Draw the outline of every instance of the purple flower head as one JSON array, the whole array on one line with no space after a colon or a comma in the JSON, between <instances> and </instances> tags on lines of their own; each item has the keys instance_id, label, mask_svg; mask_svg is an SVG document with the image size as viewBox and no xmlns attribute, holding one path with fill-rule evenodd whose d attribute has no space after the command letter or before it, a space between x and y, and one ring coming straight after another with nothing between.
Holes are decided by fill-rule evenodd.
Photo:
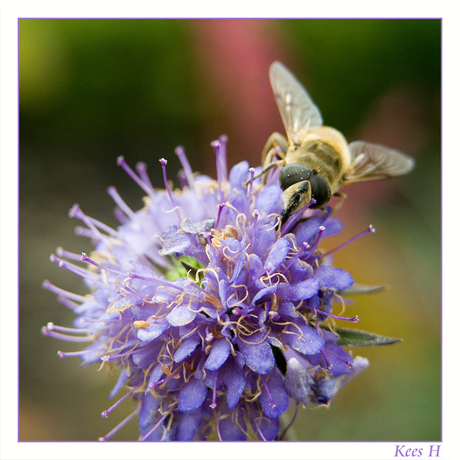
<instances>
[{"instance_id":1,"label":"purple flower head","mask_svg":"<svg viewBox=\"0 0 460 460\"><path fill-rule=\"evenodd\" d=\"M125 387L129 391L102 415L106 416L128 397L134 402L134 412L102 439L106 440L132 418L137 417L141 440L153 441L166 440L186 441L207 439L213 430L221 441L236 441L249 439L274 440L280 436L280 418L293 404L327 404L343 384L369 364L366 359L353 357L341 346L358 339L342 340L329 318L357 321L332 314L334 301L344 304L342 294L354 284L350 273L331 265L331 257L318 249L321 238L341 231L341 222L331 216L332 208L308 209L292 216L281 227L280 216L283 210L282 193L273 170L265 182L245 161L226 171L226 137L213 143L217 156L217 180L193 174L182 149L176 151L183 165L181 189L171 190L168 185L165 160L161 160L165 181L165 191L152 188L143 164L137 165L137 174L120 158L119 163L146 193L144 209L133 213L113 188L108 189L116 204L120 227L113 229L86 215L76 205L69 214L84 222L80 234L91 238L96 247L90 255L79 256L60 249L52 259L62 267L82 276L90 291L87 296L74 295L45 282L45 287L59 295L60 301L77 314L73 329L50 325L43 329L46 335L77 342L88 341L91 345L78 352L60 353L61 356L79 355L85 365L112 363L120 368L119 378L109 397L114 397ZM371 337L362 333L361 340Z\"/></svg>"}]
</instances>

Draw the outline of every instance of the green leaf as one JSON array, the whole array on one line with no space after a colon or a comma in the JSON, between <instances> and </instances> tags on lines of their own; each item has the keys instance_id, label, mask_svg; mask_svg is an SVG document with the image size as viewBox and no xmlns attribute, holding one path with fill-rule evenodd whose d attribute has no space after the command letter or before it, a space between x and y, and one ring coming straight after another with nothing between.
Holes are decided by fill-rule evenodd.
<instances>
[{"instance_id":1,"label":"green leaf","mask_svg":"<svg viewBox=\"0 0 460 460\"><path fill-rule=\"evenodd\" d=\"M386 345L402 341L402 339L386 337L364 331L342 328L338 328L333 331L339 336L336 343L342 346L350 346L354 347L373 346Z\"/></svg>"},{"instance_id":2,"label":"green leaf","mask_svg":"<svg viewBox=\"0 0 460 460\"><path fill-rule=\"evenodd\" d=\"M171 268L165 272L165 276L166 280L172 282L176 281L181 278L187 278L189 274L192 279L196 276L198 270L204 267L194 258L190 256L182 256L178 258L171 256L170 259L171 264ZM203 275L199 275L199 280L198 285L201 285L201 280L203 277Z\"/></svg>"},{"instance_id":3,"label":"green leaf","mask_svg":"<svg viewBox=\"0 0 460 460\"><path fill-rule=\"evenodd\" d=\"M387 287L383 285L377 286L364 285L362 284L354 283L351 287L345 290L339 291L337 291L341 294L347 295L356 294L367 293L376 292L382 290L386 288Z\"/></svg>"}]
</instances>

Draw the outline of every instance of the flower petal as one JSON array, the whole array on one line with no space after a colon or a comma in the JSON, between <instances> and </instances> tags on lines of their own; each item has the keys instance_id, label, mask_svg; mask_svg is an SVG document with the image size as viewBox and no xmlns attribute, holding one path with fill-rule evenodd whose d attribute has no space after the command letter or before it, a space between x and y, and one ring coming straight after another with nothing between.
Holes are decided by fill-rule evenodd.
<instances>
[{"instance_id":1,"label":"flower petal","mask_svg":"<svg viewBox=\"0 0 460 460\"><path fill-rule=\"evenodd\" d=\"M152 362L156 362L159 351L162 347L162 343L156 343L156 344L145 347L138 352L133 355L133 360L136 365L141 369L147 369L151 366Z\"/></svg>"},{"instance_id":2,"label":"flower petal","mask_svg":"<svg viewBox=\"0 0 460 460\"><path fill-rule=\"evenodd\" d=\"M275 207L281 200L282 191L278 184L266 187L259 192L256 197L256 201L255 208L261 213L269 214L274 211Z\"/></svg>"},{"instance_id":3,"label":"flower petal","mask_svg":"<svg viewBox=\"0 0 460 460\"><path fill-rule=\"evenodd\" d=\"M275 363L274 355L268 342L257 343L253 335L250 340L255 342L253 343L249 343L238 338L239 349L243 354L245 358L246 364L250 369L259 374L268 374L272 369Z\"/></svg>"},{"instance_id":4,"label":"flower petal","mask_svg":"<svg viewBox=\"0 0 460 460\"><path fill-rule=\"evenodd\" d=\"M283 263L289 251L290 247L289 241L285 238L279 238L271 248L268 254L264 264L264 268L271 274L277 270L279 266Z\"/></svg>"},{"instance_id":5,"label":"flower petal","mask_svg":"<svg viewBox=\"0 0 460 460\"><path fill-rule=\"evenodd\" d=\"M173 310L166 316L166 320L173 326L183 326L188 324L195 319L198 313L192 310L186 305L182 305L177 307Z\"/></svg>"},{"instance_id":6,"label":"flower petal","mask_svg":"<svg viewBox=\"0 0 460 460\"><path fill-rule=\"evenodd\" d=\"M230 344L226 338L222 338L218 339L213 343L211 351L208 358L205 363L204 367L209 370L218 370L227 359L230 353Z\"/></svg>"},{"instance_id":7,"label":"flower petal","mask_svg":"<svg viewBox=\"0 0 460 460\"><path fill-rule=\"evenodd\" d=\"M322 235L322 237L335 235L341 232L343 228L343 223L338 219L334 217L329 217L325 222L324 224L325 230Z\"/></svg>"},{"instance_id":8,"label":"flower petal","mask_svg":"<svg viewBox=\"0 0 460 460\"><path fill-rule=\"evenodd\" d=\"M258 300L259 300L265 296L266 295L271 294L277 290L278 286L274 285L261 289L255 296L254 296L252 301L251 304L252 305L254 306Z\"/></svg>"},{"instance_id":9,"label":"flower petal","mask_svg":"<svg viewBox=\"0 0 460 460\"><path fill-rule=\"evenodd\" d=\"M183 256L186 252L186 250L190 247L192 243L190 235L179 231L168 235L163 244L161 251L162 254L165 255L173 254L177 257Z\"/></svg>"},{"instance_id":10,"label":"flower petal","mask_svg":"<svg viewBox=\"0 0 460 460\"><path fill-rule=\"evenodd\" d=\"M177 429L176 438L177 441L190 441L194 438L197 431L203 420L203 411L201 407L188 413L184 413L180 419Z\"/></svg>"},{"instance_id":11,"label":"flower petal","mask_svg":"<svg viewBox=\"0 0 460 460\"><path fill-rule=\"evenodd\" d=\"M222 381L227 388L227 404L230 409L234 408L238 403L243 392L245 388L245 376L243 372L234 359L229 359L226 365L219 372Z\"/></svg>"},{"instance_id":12,"label":"flower petal","mask_svg":"<svg viewBox=\"0 0 460 460\"><path fill-rule=\"evenodd\" d=\"M320 281L316 278L311 278L292 285L285 283L281 284L278 289L277 293L284 301L295 302L302 300L309 299L319 291Z\"/></svg>"},{"instance_id":13,"label":"flower petal","mask_svg":"<svg viewBox=\"0 0 460 460\"><path fill-rule=\"evenodd\" d=\"M284 343L288 345L295 350L305 355L313 355L319 353L325 345L325 341L323 337L317 333L314 329L307 324L301 324L297 323L295 327L290 324L283 335Z\"/></svg>"},{"instance_id":14,"label":"flower petal","mask_svg":"<svg viewBox=\"0 0 460 460\"><path fill-rule=\"evenodd\" d=\"M190 224L186 231L181 229L176 232L168 234L165 238L161 251L161 255L168 255L172 254L176 257L180 257L186 255L194 258L202 264L207 264L207 258L204 246L201 242L197 233L189 233L188 231ZM197 228L201 228L200 225L204 228L211 223L204 221L203 223L197 224Z\"/></svg>"},{"instance_id":15,"label":"flower petal","mask_svg":"<svg viewBox=\"0 0 460 460\"><path fill-rule=\"evenodd\" d=\"M171 326L167 321L161 320L156 320L154 323L147 327L139 329L137 333L137 338L143 342L150 342L158 337L166 330Z\"/></svg>"},{"instance_id":16,"label":"flower petal","mask_svg":"<svg viewBox=\"0 0 460 460\"><path fill-rule=\"evenodd\" d=\"M189 412L200 407L203 403L205 401L208 389L203 380L192 377L188 383L179 391L178 400L178 407L181 412Z\"/></svg>"},{"instance_id":17,"label":"flower petal","mask_svg":"<svg viewBox=\"0 0 460 460\"><path fill-rule=\"evenodd\" d=\"M253 427L255 432L261 440L268 441L273 441L278 435L280 431L280 422L279 418L256 417L258 418L252 420L253 422Z\"/></svg>"},{"instance_id":18,"label":"flower petal","mask_svg":"<svg viewBox=\"0 0 460 460\"><path fill-rule=\"evenodd\" d=\"M295 357L288 359L285 380L285 386L290 396L305 405L306 405L310 388L313 383L313 380L308 374L305 369Z\"/></svg>"},{"instance_id":19,"label":"flower petal","mask_svg":"<svg viewBox=\"0 0 460 460\"><path fill-rule=\"evenodd\" d=\"M252 252L263 259L271 246L275 243L277 235L275 226L266 224L258 228L252 242L253 245Z\"/></svg>"},{"instance_id":20,"label":"flower petal","mask_svg":"<svg viewBox=\"0 0 460 460\"><path fill-rule=\"evenodd\" d=\"M274 372L265 380L265 384L262 387L262 391L259 400L266 416L270 418L278 418L289 408L289 395L286 390L284 384L284 380L280 372L275 368Z\"/></svg>"},{"instance_id":21,"label":"flower petal","mask_svg":"<svg viewBox=\"0 0 460 460\"><path fill-rule=\"evenodd\" d=\"M346 271L340 268L335 267L321 266L319 270L315 273L315 277L319 282L321 287L327 287L342 290L350 288L353 284L353 279L351 275Z\"/></svg>"},{"instance_id":22,"label":"flower petal","mask_svg":"<svg viewBox=\"0 0 460 460\"><path fill-rule=\"evenodd\" d=\"M109 395L109 399L113 398L118 392L127 380L128 380L129 376L126 369L124 368L123 368L120 373L119 377L116 384L112 390Z\"/></svg>"},{"instance_id":23,"label":"flower petal","mask_svg":"<svg viewBox=\"0 0 460 460\"><path fill-rule=\"evenodd\" d=\"M247 441L247 436L245 432L246 424L242 416L238 416L238 424L235 420L236 417L232 416L221 417L218 422L218 431L220 435L220 439L223 441Z\"/></svg>"},{"instance_id":24,"label":"flower petal","mask_svg":"<svg viewBox=\"0 0 460 460\"><path fill-rule=\"evenodd\" d=\"M247 161L242 161L231 168L229 176L229 180L231 188L244 189L243 183L247 181L248 175L249 165Z\"/></svg>"},{"instance_id":25,"label":"flower petal","mask_svg":"<svg viewBox=\"0 0 460 460\"><path fill-rule=\"evenodd\" d=\"M142 403L141 408L139 414L138 423L141 428L145 428L153 423L153 419L156 413L156 412L160 405L160 401L156 399L150 391L146 392L142 399Z\"/></svg>"},{"instance_id":26,"label":"flower petal","mask_svg":"<svg viewBox=\"0 0 460 460\"><path fill-rule=\"evenodd\" d=\"M149 380L148 382L149 386L159 381L164 374L164 372L163 367L161 363L157 363L153 368L150 374Z\"/></svg>"},{"instance_id":27,"label":"flower petal","mask_svg":"<svg viewBox=\"0 0 460 460\"><path fill-rule=\"evenodd\" d=\"M311 217L304 222L297 225L295 231L296 243L298 247L301 247L304 242L308 242L318 231L319 226L322 224L321 220L317 217Z\"/></svg>"},{"instance_id":28,"label":"flower petal","mask_svg":"<svg viewBox=\"0 0 460 460\"><path fill-rule=\"evenodd\" d=\"M352 368L353 360L349 353L348 353L338 345L332 342L327 342L321 353L313 356L309 356L309 360L312 365L319 365L324 368L327 368L333 375L341 375L350 373Z\"/></svg>"},{"instance_id":29,"label":"flower petal","mask_svg":"<svg viewBox=\"0 0 460 460\"><path fill-rule=\"evenodd\" d=\"M201 341L199 334L189 338L182 342L182 343L178 348L174 354L173 358L174 362L178 363L180 362L192 354Z\"/></svg>"},{"instance_id":30,"label":"flower petal","mask_svg":"<svg viewBox=\"0 0 460 460\"><path fill-rule=\"evenodd\" d=\"M354 360L352 371L348 374L330 377L329 376L317 381L314 387L314 401L318 404L328 405L332 397L338 392L340 388L348 382L354 377L369 366L369 361L365 358L357 356Z\"/></svg>"}]
</instances>

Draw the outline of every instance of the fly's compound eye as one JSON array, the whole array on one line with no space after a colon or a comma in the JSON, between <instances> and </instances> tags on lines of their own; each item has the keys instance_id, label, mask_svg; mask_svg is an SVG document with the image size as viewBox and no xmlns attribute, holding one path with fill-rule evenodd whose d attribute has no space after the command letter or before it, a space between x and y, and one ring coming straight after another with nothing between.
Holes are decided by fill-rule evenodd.
<instances>
[{"instance_id":1,"label":"fly's compound eye","mask_svg":"<svg viewBox=\"0 0 460 460\"><path fill-rule=\"evenodd\" d=\"M312 175L312 171L310 168L300 164L293 163L284 166L281 171L279 175L279 180L280 186L283 191L292 185L299 182L310 180Z\"/></svg>"},{"instance_id":2,"label":"fly's compound eye","mask_svg":"<svg viewBox=\"0 0 460 460\"><path fill-rule=\"evenodd\" d=\"M331 196L331 190L329 185L325 179L319 174L315 170L311 170L311 175L309 180L311 185L311 194L312 198L317 202L310 207L314 208L319 208L326 204L329 200Z\"/></svg>"}]
</instances>

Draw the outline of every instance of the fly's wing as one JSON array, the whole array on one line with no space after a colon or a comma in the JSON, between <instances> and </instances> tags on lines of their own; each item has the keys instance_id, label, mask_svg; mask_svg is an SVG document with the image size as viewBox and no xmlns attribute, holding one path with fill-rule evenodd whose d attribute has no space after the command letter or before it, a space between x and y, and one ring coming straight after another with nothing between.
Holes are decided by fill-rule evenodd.
<instances>
[{"instance_id":1,"label":"fly's wing","mask_svg":"<svg viewBox=\"0 0 460 460\"><path fill-rule=\"evenodd\" d=\"M321 114L318 108L314 103L306 90L286 67L279 62L275 61L271 66L269 72L271 84L286 132L288 140L290 145L296 144L301 145L302 141L305 137L310 127L319 127L323 123Z\"/></svg>"},{"instance_id":2,"label":"fly's wing","mask_svg":"<svg viewBox=\"0 0 460 460\"><path fill-rule=\"evenodd\" d=\"M375 144L368 143L363 141L357 141L349 144L351 159L350 172L345 175L345 182L348 183L384 179L401 175L408 173L414 168L415 164L414 159L396 150Z\"/></svg>"}]
</instances>

